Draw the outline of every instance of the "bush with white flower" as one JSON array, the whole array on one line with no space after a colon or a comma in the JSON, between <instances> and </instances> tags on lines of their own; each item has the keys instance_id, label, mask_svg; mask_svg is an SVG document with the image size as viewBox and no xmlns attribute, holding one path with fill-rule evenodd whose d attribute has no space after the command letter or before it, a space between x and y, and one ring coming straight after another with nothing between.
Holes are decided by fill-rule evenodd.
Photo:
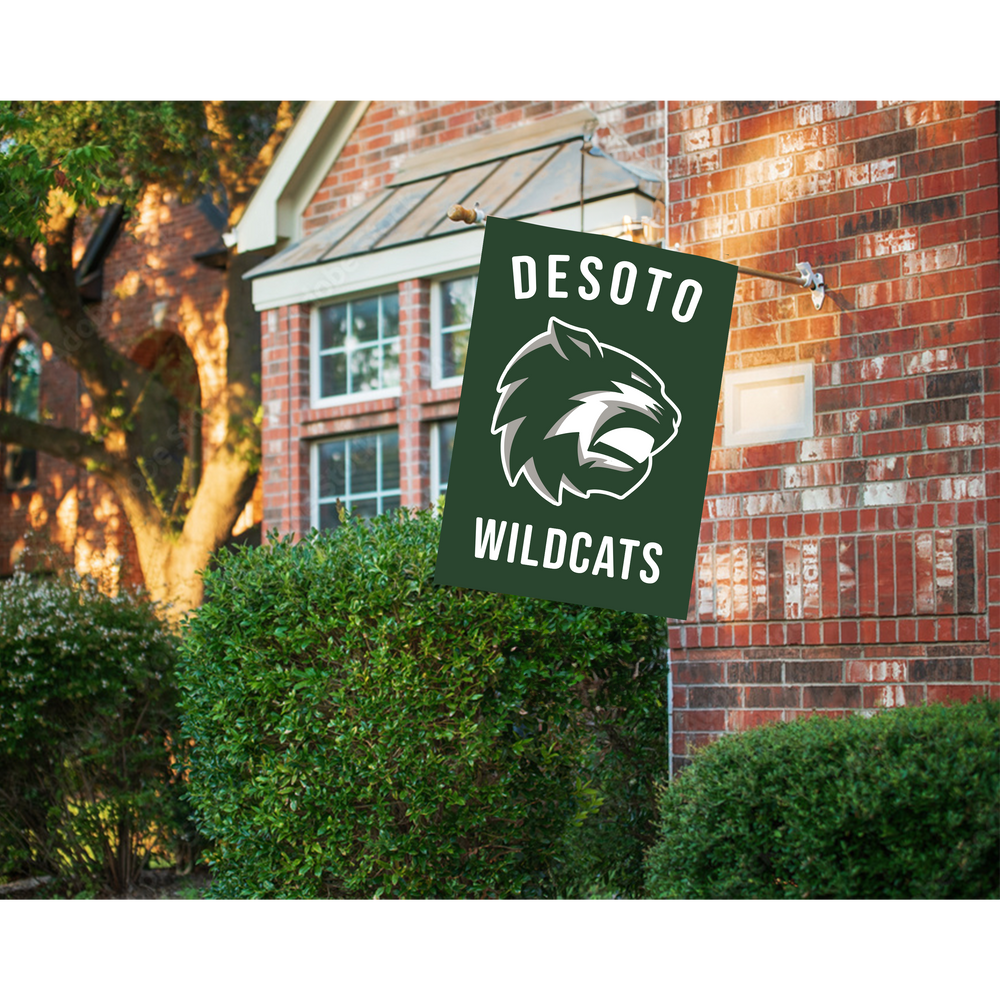
<instances>
[{"instance_id":1,"label":"bush with white flower","mask_svg":"<svg viewBox=\"0 0 1000 1000\"><path fill-rule=\"evenodd\" d=\"M19 573L0 586L0 880L30 875L48 875L71 891L96 883L108 892L126 892L150 858L161 852L180 815L170 740L175 727L177 697L174 683L175 639L158 618L155 607L138 593L103 594L93 581L70 574L62 578L41 578Z\"/></svg>"}]
</instances>

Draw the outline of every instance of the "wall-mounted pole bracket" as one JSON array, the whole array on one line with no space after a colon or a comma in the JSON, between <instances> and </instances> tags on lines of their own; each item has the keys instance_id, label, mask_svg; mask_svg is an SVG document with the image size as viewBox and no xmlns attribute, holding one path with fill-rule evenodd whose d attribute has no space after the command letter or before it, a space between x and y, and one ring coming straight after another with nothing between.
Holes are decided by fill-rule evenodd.
<instances>
[{"instance_id":1,"label":"wall-mounted pole bracket","mask_svg":"<svg viewBox=\"0 0 1000 1000\"><path fill-rule=\"evenodd\" d=\"M825 297L826 288L822 272L814 272L809 262L796 263L796 267L802 276L802 286L812 290L812 299L814 306L817 310L822 307Z\"/></svg>"},{"instance_id":2,"label":"wall-mounted pole bracket","mask_svg":"<svg viewBox=\"0 0 1000 1000\"><path fill-rule=\"evenodd\" d=\"M768 279L794 285L798 287L812 289L812 299L814 306L817 310L822 307L825 297L826 286L821 272L814 272L809 262L795 264L799 274L796 276L779 274L740 265L736 268L740 274Z\"/></svg>"}]
</instances>

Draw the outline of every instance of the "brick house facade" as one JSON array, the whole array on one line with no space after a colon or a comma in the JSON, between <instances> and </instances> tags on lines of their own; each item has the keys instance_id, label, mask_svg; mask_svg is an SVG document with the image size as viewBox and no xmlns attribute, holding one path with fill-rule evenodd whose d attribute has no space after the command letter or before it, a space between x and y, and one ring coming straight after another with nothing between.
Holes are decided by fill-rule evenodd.
<instances>
[{"instance_id":1,"label":"brick house facade","mask_svg":"<svg viewBox=\"0 0 1000 1000\"><path fill-rule=\"evenodd\" d=\"M441 367L474 285L477 227L448 228L444 190L459 190L461 170L501 170L531 149L566 141L562 123L575 124L616 162L664 183L631 193L636 210L610 224L625 195L596 189L577 210L556 199L527 218L545 224L585 229L637 238L783 275L805 260L824 276L827 294L818 308L809 292L771 279L743 275L738 282L689 615L670 629L673 755L681 765L692 747L727 732L815 711L835 713L1000 693L1000 450L998 436L997 106L992 102L337 102L308 105L238 228L240 250L275 249L276 255L253 273L255 303L262 314L264 529L300 534L325 523L338 496L365 511L431 503L447 479L447 444L462 386ZM559 160L540 157L518 189L480 207L501 216L531 187L558 187L547 174ZM342 333L362 313L371 318L364 345L351 347ZM769 424L766 400L792 406L794 420ZM432 207L420 184L439 195Z\"/></svg>"},{"instance_id":2,"label":"brick house facade","mask_svg":"<svg viewBox=\"0 0 1000 1000\"><path fill-rule=\"evenodd\" d=\"M127 221L105 215L104 222L83 235L75 252L79 283L92 320L111 345L149 369L156 364L179 372L191 384L179 387L179 423L184 436L194 433L198 408L226 378L207 350L224 325L225 281L219 266L225 254L220 235L226 227L225 216L206 199L185 204L171 194L153 190ZM139 584L142 578L131 530L114 492L92 474L64 460L37 453L34 477L22 484L0 483L0 576L9 576L20 559L33 569L70 567L99 579L112 591L121 583ZM32 343L41 359L39 407L43 420L77 430L91 430L93 418L88 398L76 373L38 339L13 307L0 302L0 365L6 366L20 341ZM254 524L252 505L237 524L237 533ZM191 375L197 357L201 384ZM260 518L260 496L256 497L257 523Z\"/></svg>"}]
</instances>

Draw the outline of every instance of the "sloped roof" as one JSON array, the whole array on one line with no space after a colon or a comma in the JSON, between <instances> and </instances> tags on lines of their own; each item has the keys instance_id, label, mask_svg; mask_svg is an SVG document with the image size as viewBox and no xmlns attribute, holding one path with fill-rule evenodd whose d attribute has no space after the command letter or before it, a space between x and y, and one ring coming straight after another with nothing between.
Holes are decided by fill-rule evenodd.
<instances>
[{"instance_id":1,"label":"sloped roof","mask_svg":"<svg viewBox=\"0 0 1000 1000\"><path fill-rule=\"evenodd\" d=\"M477 205L486 214L512 219L527 218L581 203L581 138L535 148L392 185L251 270L245 277L252 278L301 268L425 240L448 236L466 227L448 220L446 212L454 204ZM635 190L654 199L662 181L657 176L618 162L594 146L583 158L583 198L587 203Z\"/></svg>"}]
</instances>

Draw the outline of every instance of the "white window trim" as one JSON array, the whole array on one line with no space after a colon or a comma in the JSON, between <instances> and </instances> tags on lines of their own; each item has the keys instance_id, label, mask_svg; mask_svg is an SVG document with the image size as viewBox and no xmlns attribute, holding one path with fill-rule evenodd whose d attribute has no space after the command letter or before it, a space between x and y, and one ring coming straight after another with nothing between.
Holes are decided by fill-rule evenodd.
<instances>
[{"instance_id":1,"label":"white window trim","mask_svg":"<svg viewBox=\"0 0 1000 1000\"><path fill-rule=\"evenodd\" d=\"M310 405L312 409L326 408L359 402L396 397L401 394L401 384L391 387L354 393L348 393L325 397L320 395L320 312L328 306L381 296L398 290L398 286L388 286L313 303L310 315L309 365L310 393ZM399 339L399 348L401 354L403 337L401 332Z\"/></svg>"},{"instance_id":2,"label":"white window trim","mask_svg":"<svg viewBox=\"0 0 1000 1000\"><path fill-rule=\"evenodd\" d=\"M441 285L445 282L460 278L478 275L478 268L467 269L435 276L431 284L430 293L430 304L431 318L430 325L431 347L430 353L431 367L431 388L443 388L463 385L464 375L441 378L443 358L441 341L442 333L441 315L442 301Z\"/></svg>"},{"instance_id":3,"label":"white window trim","mask_svg":"<svg viewBox=\"0 0 1000 1000\"><path fill-rule=\"evenodd\" d=\"M310 501L310 527L318 530L319 526L319 447L322 441L315 441L310 444L310 466L309 479Z\"/></svg>"},{"instance_id":4,"label":"white window trim","mask_svg":"<svg viewBox=\"0 0 1000 1000\"><path fill-rule=\"evenodd\" d=\"M724 378L724 419L722 447L727 448L804 439L812 437L815 411L814 400L814 365L812 361L808 361L726 372ZM756 430L739 428L735 426L739 403L737 397L739 392L748 387L784 382L800 388L802 406L799 420L793 424L774 426Z\"/></svg>"}]
</instances>

